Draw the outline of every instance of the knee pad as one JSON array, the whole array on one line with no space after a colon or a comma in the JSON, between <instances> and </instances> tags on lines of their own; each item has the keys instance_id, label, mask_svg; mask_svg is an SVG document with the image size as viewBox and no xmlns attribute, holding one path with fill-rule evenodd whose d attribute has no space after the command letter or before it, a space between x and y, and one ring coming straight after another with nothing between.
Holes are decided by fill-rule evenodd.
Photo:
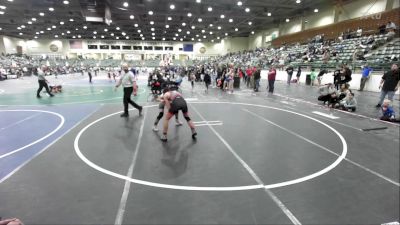
<instances>
[{"instance_id":1,"label":"knee pad","mask_svg":"<svg viewBox=\"0 0 400 225\"><path fill-rule=\"evenodd\" d=\"M184 116L184 118L187 120L185 121L190 121L192 119L188 116Z\"/></svg>"},{"instance_id":2,"label":"knee pad","mask_svg":"<svg viewBox=\"0 0 400 225\"><path fill-rule=\"evenodd\" d=\"M165 112L160 112L158 116L157 117L158 121L159 120L163 117L164 113Z\"/></svg>"}]
</instances>

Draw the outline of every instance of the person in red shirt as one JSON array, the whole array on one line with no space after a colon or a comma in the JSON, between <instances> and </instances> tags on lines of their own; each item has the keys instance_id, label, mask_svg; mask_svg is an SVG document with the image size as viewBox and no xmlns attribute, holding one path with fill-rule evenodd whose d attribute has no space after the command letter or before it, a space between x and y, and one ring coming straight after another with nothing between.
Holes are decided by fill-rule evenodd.
<instances>
[{"instance_id":1,"label":"person in red shirt","mask_svg":"<svg viewBox=\"0 0 400 225\"><path fill-rule=\"evenodd\" d=\"M249 65L248 68L246 70L246 78L247 76L246 81L246 86L249 87L250 85L250 80L253 73L253 71L250 67Z\"/></svg>"},{"instance_id":2,"label":"person in red shirt","mask_svg":"<svg viewBox=\"0 0 400 225\"><path fill-rule=\"evenodd\" d=\"M276 76L276 70L274 66L273 66L269 69L268 76L268 88L269 86L268 91L269 93L273 93L274 89L274 85Z\"/></svg>"}]
</instances>

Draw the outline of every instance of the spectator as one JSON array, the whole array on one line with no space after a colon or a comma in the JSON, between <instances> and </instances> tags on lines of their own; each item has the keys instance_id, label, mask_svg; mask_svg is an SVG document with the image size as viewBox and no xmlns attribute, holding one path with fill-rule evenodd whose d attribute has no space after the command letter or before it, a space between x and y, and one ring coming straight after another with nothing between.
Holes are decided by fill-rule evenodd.
<instances>
[{"instance_id":1,"label":"spectator","mask_svg":"<svg viewBox=\"0 0 400 225\"><path fill-rule=\"evenodd\" d=\"M300 80L301 72L302 71L300 66L299 65L296 76L297 82L297 84L300 84Z\"/></svg>"},{"instance_id":2,"label":"spectator","mask_svg":"<svg viewBox=\"0 0 400 225\"><path fill-rule=\"evenodd\" d=\"M362 75L360 83L360 89L357 91L363 91L363 90L365 86L366 81L369 79L371 71L372 71L372 68L369 67L367 63L362 69Z\"/></svg>"},{"instance_id":3,"label":"spectator","mask_svg":"<svg viewBox=\"0 0 400 225\"><path fill-rule=\"evenodd\" d=\"M396 30L397 28L395 23L391 21L389 21L386 25L386 29L389 30Z\"/></svg>"},{"instance_id":4,"label":"spectator","mask_svg":"<svg viewBox=\"0 0 400 225\"><path fill-rule=\"evenodd\" d=\"M207 71L204 76L204 81L206 88L205 92L208 93L209 86L211 83L211 77Z\"/></svg>"},{"instance_id":5,"label":"spectator","mask_svg":"<svg viewBox=\"0 0 400 225\"><path fill-rule=\"evenodd\" d=\"M385 121L396 122L400 122L400 120L395 118L395 112L393 108L390 103L391 103L391 101L386 99L385 101L384 99L381 109L381 114L380 119Z\"/></svg>"},{"instance_id":6,"label":"spectator","mask_svg":"<svg viewBox=\"0 0 400 225\"><path fill-rule=\"evenodd\" d=\"M287 84L290 85L291 80L294 70L294 68L290 65L289 65L286 70L287 74L288 74L287 77Z\"/></svg>"},{"instance_id":7,"label":"spectator","mask_svg":"<svg viewBox=\"0 0 400 225\"><path fill-rule=\"evenodd\" d=\"M336 90L334 88L333 84L329 83L327 85L323 85L325 86L319 88L318 92L319 94L318 101L322 101L325 105L327 101L328 103L329 101L332 93L336 92Z\"/></svg>"},{"instance_id":8,"label":"spectator","mask_svg":"<svg viewBox=\"0 0 400 225\"><path fill-rule=\"evenodd\" d=\"M339 99L336 92L333 92L330 96L330 98L328 102L328 107L331 108L339 108Z\"/></svg>"},{"instance_id":9,"label":"spectator","mask_svg":"<svg viewBox=\"0 0 400 225\"><path fill-rule=\"evenodd\" d=\"M385 34L386 30L386 26L387 25L383 24L379 26L378 29L380 34Z\"/></svg>"},{"instance_id":10,"label":"spectator","mask_svg":"<svg viewBox=\"0 0 400 225\"><path fill-rule=\"evenodd\" d=\"M358 38L362 36L362 29L359 27L358 26L356 33L356 37Z\"/></svg>"},{"instance_id":11,"label":"spectator","mask_svg":"<svg viewBox=\"0 0 400 225\"><path fill-rule=\"evenodd\" d=\"M356 107L357 103L355 98L354 97L354 92L353 94L350 90L344 99L340 101L340 108L344 110L349 111L355 112L356 111Z\"/></svg>"},{"instance_id":12,"label":"spectator","mask_svg":"<svg viewBox=\"0 0 400 225\"><path fill-rule=\"evenodd\" d=\"M274 66L271 66L268 73L268 92L272 94L274 91L274 85L276 77L276 70Z\"/></svg>"},{"instance_id":13,"label":"spectator","mask_svg":"<svg viewBox=\"0 0 400 225\"><path fill-rule=\"evenodd\" d=\"M376 107L379 108L383 102L384 98L388 95L388 99L392 101L395 93L398 89L400 85L400 78L399 69L397 64L393 64L390 71L386 72L382 77L379 87L380 90L381 88L381 92L380 99Z\"/></svg>"},{"instance_id":14,"label":"spectator","mask_svg":"<svg viewBox=\"0 0 400 225\"><path fill-rule=\"evenodd\" d=\"M261 77L260 73L261 73L260 69L258 68L254 73L255 86L254 91L257 92L259 91L260 81Z\"/></svg>"},{"instance_id":15,"label":"spectator","mask_svg":"<svg viewBox=\"0 0 400 225\"><path fill-rule=\"evenodd\" d=\"M315 80L317 76L317 75L314 68L313 69L312 67L310 76L311 80L311 86L314 86Z\"/></svg>"},{"instance_id":16,"label":"spectator","mask_svg":"<svg viewBox=\"0 0 400 225\"><path fill-rule=\"evenodd\" d=\"M322 68L317 76L318 87L319 86L321 85L321 82L323 75L328 73L328 70Z\"/></svg>"}]
</instances>

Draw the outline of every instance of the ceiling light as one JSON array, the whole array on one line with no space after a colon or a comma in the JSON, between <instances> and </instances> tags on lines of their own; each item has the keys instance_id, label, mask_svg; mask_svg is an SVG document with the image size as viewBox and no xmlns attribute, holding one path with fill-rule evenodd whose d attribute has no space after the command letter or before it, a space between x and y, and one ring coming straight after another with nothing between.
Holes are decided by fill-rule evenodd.
<instances>
[{"instance_id":1,"label":"ceiling light","mask_svg":"<svg viewBox=\"0 0 400 225\"><path fill-rule=\"evenodd\" d=\"M223 28L220 26L218 26L217 29L220 30Z\"/></svg>"},{"instance_id":2,"label":"ceiling light","mask_svg":"<svg viewBox=\"0 0 400 225\"><path fill-rule=\"evenodd\" d=\"M81 38L81 35L76 36L79 38Z\"/></svg>"},{"instance_id":3,"label":"ceiling light","mask_svg":"<svg viewBox=\"0 0 400 225\"><path fill-rule=\"evenodd\" d=\"M39 37L35 36L33 37L36 39Z\"/></svg>"},{"instance_id":4,"label":"ceiling light","mask_svg":"<svg viewBox=\"0 0 400 225\"><path fill-rule=\"evenodd\" d=\"M75 37L77 36L72 36L73 39L77 38Z\"/></svg>"},{"instance_id":5,"label":"ceiling light","mask_svg":"<svg viewBox=\"0 0 400 225\"><path fill-rule=\"evenodd\" d=\"M104 32L108 32L108 29L106 28L105 27Z\"/></svg>"},{"instance_id":6,"label":"ceiling light","mask_svg":"<svg viewBox=\"0 0 400 225\"><path fill-rule=\"evenodd\" d=\"M23 29L21 27L17 27L18 31L19 30Z\"/></svg>"},{"instance_id":7,"label":"ceiling light","mask_svg":"<svg viewBox=\"0 0 400 225\"><path fill-rule=\"evenodd\" d=\"M23 33L19 33L19 35L23 35Z\"/></svg>"},{"instance_id":8,"label":"ceiling light","mask_svg":"<svg viewBox=\"0 0 400 225\"><path fill-rule=\"evenodd\" d=\"M128 7L129 6L128 2L124 2L123 5L124 7Z\"/></svg>"},{"instance_id":9,"label":"ceiling light","mask_svg":"<svg viewBox=\"0 0 400 225\"><path fill-rule=\"evenodd\" d=\"M192 29L194 30L195 28L196 27L192 25L191 28Z\"/></svg>"},{"instance_id":10,"label":"ceiling light","mask_svg":"<svg viewBox=\"0 0 400 225\"><path fill-rule=\"evenodd\" d=\"M126 36L126 33L124 32L120 33L124 36Z\"/></svg>"},{"instance_id":11,"label":"ceiling light","mask_svg":"<svg viewBox=\"0 0 400 225\"><path fill-rule=\"evenodd\" d=\"M209 24L210 27L213 27L213 24Z\"/></svg>"},{"instance_id":12,"label":"ceiling light","mask_svg":"<svg viewBox=\"0 0 400 225\"><path fill-rule=\"evenodd\" d=\"M74 30L78 31L80 29L77 28Z\"/></svg>"},{"instance_id":13,"label":"ceiling light","mask_svg":"<svg viewBox=\"0 0 400 225\"><path fill-rule=\"evenodd\" d=\"M53 36L56 38L58 38L58 35Z\"/></svg>"},{"instance_id":14,"label":"ceiling light","mask_svg":"<svg viewBox=\"0 0 400 225\"><path fill-rule=\"evenodd\" d=\"M126 39L129 39L129 36L126 36Z\"/></svg>"},{"instance_id":15,"label":"ceiling light","mask_svg":"<svg viewBox=\"0 0 400 225\"><path fill-rule=\"evenodd\" d=\"M297 5L298 4L301 3L301 0L296 0Z\"/></svg>"},{"instance_id":16,"label":"ceiling light","mask_svg":"<svg viewBox=\"0 0 400 225\"><path fill-rule=\"evenodd\" d=\"M250 20L248 23L251 27L252 23Z\"/></svg>"},{"instance_id":17,"label":"ceiling light","mask_svg":"<svg viewBox=\"0 0 400 225\"><path fill-rule=\"evenodd\" d=\"M205 33L205 30L200 31L203 33Z\"/></svg>"},{"instance_id":18,"label":"ceiling light","mask_svg":"<svg viewBox=\"0 0 400 225\"><path fill-rule=\"evenodd\" d=\"M183 38L180 38L180 41L183 41Z\"/></svg>"},{"instance_id":19,"label":"ceiling light","mask_svg":"<svg viewBox=\"0 0 400 225\"><path fill-rule=\"evenodd\" d=\"M134 19L134 15L130 15L130 19Z\"/></svg>"},{"instance_id":20,"label":"ceiling light","mask_svg":"<svg viewBox=\"0 0 400 225\"><path fill-rule=\"evenodd\" d=\"M204 39L206 39L206 36L203 36Z\"/></svg>"},{"instance_id":21,"label":"ceiling light","mask_svg":"<svg viewBox=\"0 0 400 225\"><path fill-rule=\"evenodd\" d=\"M44 16L45 14L42 12L39 13L40 16Z\"/></svg>"},{"instance_id":22,"label":"ceiling light","mask_svg":"<svg viewBox=\"0 0 400 225\"><path fill-rule=\"evenodd\" d=\"M211 12L213 10L212 7L208 7L208 11Z\"/></svg>"},{"instance_id":23,"label":"ceiling light","mask_svg":"<svg viewBox=\"0 0 400 225\"><path fill-rule=\"evenodd\" d=\"M96 36L93 36L93 39L96 39Z\"/></svg>"},{"instance_id":24,"label":"ceiling light","mask_svg":"<svg viewBox=\"0 0 400 225\"><path fill-rule=\"evenodd\" d=\"M199 42L201 42L201 39L198 39Z\"/></svg>"},{"instance_id":25,"label":"ceiling light","mask_svg":"<svg viewBox=\"0 0 400 225\"><path fill-rule=\"evenodd\" d=\"M193 38L190 40L194 41L196 39Z\"/></svg>"},{"instance_id":26,"label":"ceiling light","mask_svg":"<svg viewBox=\"0 0 400 225\"><path fill-rule=\"evenodd\" d=\"M190 17L192 16L192 13L188 13L187 16Z\"/></svg>"},{"instance_id":27,"label":"ceiling light","mask_svg":"<svg viewBox=\"0 0 400 225\"><path fill-rule=\"evenodd\" d=\"M228 36L228 33L225 33L225 36Z\"/></svg>"},{"instance_id":28,"label":"ceiling light","mask_svg":"<svg viewBox=\"0 0 400 225\"><path fill-rule=\"evenodd\" d=\"M250 12L250 10L251 9L247 8L246 7L245 12Z\"/></svg>"},{"instance_id":29,"label":"ceiling light","mask_svg":"<svg viewBox=\"0 0 400 225\"><path fill-rule=\"evenodd\" d=\"M233 21L233 19L229 19L229 22L232 23Z\"/></svg>"},{"instance_id":30,"label":"ceiling light","mask_svg":"<svg viewBox=\"0 0 400 225\"><path fill-rule=\"evenodd\" d=\"M154 21L150 21L150 25L154 25Z\"/></svg>"},{"instance_id":31,"label":"ceiling light","mask_svg":"<svg viewBox=\"0 0 400 225\"><path fill-rule=\"evenodd\" d=\"M43 34L44 32L45 31L41 31L39 32Z\"/></svg>"},{"instance_id":32,"label":"ceiling light","mask_svg":"<svg viewBox=\"0 0 400 225\"><path fill-rule=\"evenodd\" d=\"M120 30L120 27L116 27L116 30Z\"/></svg>"},{"instance_id":33,"label":"ceiling light","mask_svg":"<svg viewBox=\"0 0 400 225\"><path fill-rule=\"evenodd\" d=\"M151 31L155 31L155 28L151 28Z\"/></svg>"},{"instance_id":34,"label":"ceiling light","mask_svg":"<svg viewBox=\"0 0 400 225\"><path fill-rule=\"evenodd\" d=\"M202 22L202 18L198 18L198 22Z\"/></svg>"},{"instance_id":35,"label":"ceiling light","mask_svg":"<svg viewBox=\"0 0 400 225\"><path fill-rule=\"evenodd\" d=\"M54 8L50 7L49 10L50 11L54 11Z\"/></svg>"},{"instance_id":36,"label":"ceiling light","mask_svg":"<svg viewBox=\"0 0 400 225\"><path fill-rule=\"evenodd\" d=\"M173 9L171 10L175 9L175 5L171 4L170 7L170 9Z\"/></svg>"},{"instance_id":37,"label":"ceiling light","mask_svg":"<svg viewBox=\"0 0 400 225\"><path fill-rule=\"evenodd\" d=\"M168 17L167 20L170 21L172 20L172 17Z\"/></svg>"},{"instance_id":38,"label":"ceiling light","mask_svg":"<svg viewBox=\"0 0 400 225\"><path fill-rule=\"evenodd\" d=\"M114 33L109 34L112 36L114 36Z\"/></svg>"},{"instance_id":39,"label":"ceiling light","mask_svg":"<svg viewBox=\"0 0 400 225\"><path fill-rule=\"evenodd\" d=\"M100 37L103 39L106 37L103 35Z\"/></svg>"},{"instance_id":40,"label":"ceiling light","mask_svg":"<svg viewBox=\"0 0 400 225\"><path fill-rule=\"evenodd\" d=\"M83 26L83 29L87 29L87 26Z\"/></svg>"},{"instance_id":41,"label":"ceiling light","mask_svg":"<svg viewBox=\"0 0 400 225\"><path fill-rule=\"evenodd\" d=\"M60 25L64 25L64 22L62 21L60 21Z\"/></svg>"},{"instance_id":42,"label":"ceiling light","mask_svg":"<svg viewBox=\"0 0 400 225\"><path fill-rule=\"evenodd\" d=\"M155 40L155 37L152 37L153 40Z\"/></svg>"},{"instance_id":43,"label":"ceiling light","mask_svg":"<svg viewBox=\"0 0 400 225\"><path fill-rule=\"evenodd\" d=\"M69 4L69 1L65 0L64 2L63 0L63 4Z\"/></svg>"},{"instance_id":44,"label":"ceiling light","mask_svg":"<svg viewBox=\"0 0 400 225\"><path fill-rule=\"evenodd\" d=\"M225 15L221 14L223 15L220 15L221 20L222 19L225 18Z\"/></svg>"},{"instance_id":45,"label":"ceiling light","mask_svg":"<svg viewBox=\"0 0 400 225\"><path fill-rule=\"evenodd\" d=\"M41 33L37 32L35 33L38 35ZM0 29L1 31L1 27Z\"/></svg>"},{"instance_id":46,"label":"ceiling light","mask_svg":"<svg viewBox=\"0 0 400 225\"><path fill-rule=\"evenodd\" d=\"M201 3L201 0L196 0L197 3Z\"/></svg>"},{"instance_id":47,"label":"ceiling light","mask_svg":"<svg viewBox=\"0 0 400 225\"><path fill-rule=\"evenodd\" d=\"M153 11L149 11L148 13L149 15L153 15Z\"/></svg>"},{"instance_id":48,"label":"ceiling light","mask_svg":"<svg viewBox=\"0 0 400 225\"><path fill-rule=\"evenodd\" d=\"M144 36L143 38L142 36L142 40L145 40Z\"/></svg>"},{"instance_id":49,"label":"ceiling light","mask_svg":"<svg viewBox=\"0 0 400 225\"><path fill-rule=\"evenodd\" d=\"M182 23L182 26L186 26L186 23Z\"/></svg>"},{"instance_id":50,"label":"ceiling light","mask_svg":"<svg viewBox=\"0 0 400 225\"><path fill-rule=\"evenodd\" d=\"M173 37L173 40L176 40L176 37Z\"/></svg>"},{"instance_id":51,"label":"ceiling light","mask_svg":"<svg viewBox=\"0 0 400 225\"><path fill-rule=\"evenodd\" d=\"M64 34L66 33L61 33L62 36L66 35Z\"/></svg>"},{"instance_id":52,"label":"ceiling light","mask_svg":"<svg viewBox=\"0 0 400 225\"><path fill-rule=\"evenodd\" d=\"M141 33L141 30L136 31L139 33Z\"/></svg>"},{"instance_id":53,"label":"ceiling light","mask_svg":"<svg viewBox=\"0 0 400 225\"><path fill-rule=\"evenodd\" d=\"M238 1L237 4L238 6L242 6L243 3L240 1Z\"/></svg>"},{"instance_id":54,"label":"ceiling light","mask_svg":"<svg viewBox=\"0 0 400 225\"><path fill-rule=\"evenodd\" d=\"M220 38L221 37L217 37L218 41Z\"/></svg>"},{"instance_id":55,"label":"ceiling light","mask_svg":"<svg viewBox=\"0 0 400 225\"><path fill-rule=\"evenodd\" d=\"M291 21L287 18L286 21L287 22Z\"/></svg>"},{"instance_id":56,"label":"ceiling light","mask_svg":"<svg viewBox=\"0 0 400 225\"><path fill-rule=\"evenodd\" d=\"M97 31L93 31L93 34L97 34Z\"/></svg>"},{"instance_id":57,"label":"ceiling light","mask_svg":"<svg viewBox=\"0 0 400 225\"><path fill-rule=\"evenodd\" d=\"M2 16L5 12L4 11L0 11L0 13Z\"/></svg>"},{"instance_id":58,"label":"ceiling light","mask_svg":"<svg viewBox=\"0 0 400 225\"><path fill-rule=\"evenodd\" d=\"M138 24L134 24L134 27L138 27Z\"/></svg>"},{"instance_id":59,"label":"ceiling light","mask_svg":"<svg viewBox=\"0 0 400 225\"><path fill-rule=\"evenodd\" d=\"M178 28L178 32L181 32L183 30L179 29Z\"/></svg>"},{"instance_id":60,"label":"ceiling light","mask_svg":"<svg viewBox=\"0 0 400 225\"><path fill-rule=\"evenodd\" d=\"M119 40L119 37L116 37L117 40Z\"/></svg>"},{"instance_id":61,"label":"ceiling light","mask_svg":"<svg viewBox=\"0 0 400 225\"><path fill-rule=\"evenodd\" d=\"M251 34L254 34L256 32L252 31Z\"/></svg>"},{"instance_id":62,"label":"ceiling light","mask_svg":"<svg viewBox=\"0 0 400 225\"><path fill-rule=\"evenodd\" d=\"M190 31L185 32L189 35L190 33Z\"/></svg>"},{"instance_id":63,"label":"ceiling light","mask_svg":"<svg viewBox=\"0 0 400 225\"><path fill-rule=\"evenodd\" d=\"M162 40L165 41L165 38L163 36Z\"/></svg>"},{"instance_id":64,"label":"ceiling light","mask_svg":"<svg viewBox=\"0 0 400 225\"><path fill-rule=\"evenodd\" d=\"M238 28L235 28L235 31L238 31Z\"/></svg>"},{"instance_id":65,"label":"ceiling light","mask_svg":"<svg viewBox=\"0 0 400 225\"><path fill-rule=\"evenodd\" d=\"M4 9L2 10L6 9L6 6L0 5L0 9Z\"/></svg>"},{"instance_id":66,"label":"ceiling light","mask_svg":"<svg viewBox=\"0 0 400 225\"><path fill-rule=\"evenodd\" d=\"M314 11L316 14L319 10L318 9L314 9Z\"/></svg>"},{"instance_id":67,"label":"ceiling light","mask_svg":"<svg viewBox=\"0 0 400 225\"><path fill-rule=\"evenodd\" d=\"M68 31L67 30L67 34L70 34L72 32Z\"/></svg>"},{"instance_id":68,"label":"ceiling light","mask_svg":"<svg viewBox=\"0 0 400 225\"><path fill-rule=\"evenodd\" d=\"M210 31L209 34L212 35L214 33Z\"/></svg>"},{"instance_id":69,"label":"ceiling light","mask_svg":"<svg viewBox=\"0 0 400 225\"><path fill-rule=\"evenodd\" d=\"M196 37L199 37L198 33L197 35L196 33Z\"/></svg>"},{"instance_id":70,"label":"ceiling light","mask_svg":"<svg viewBox=\"0 0 400 225\"><path fill-rule=\"evenodd\" d=\"M68 20L71 22L73 22L75 20L71 18L71 19Z\"/></svg>"},{"instance_id":71,"label":"ceiling light","mask_svg":"<svg viewBox=\"0 0 400 225\"><path fill-rule=\"evenodd\" d=\"M267 16L271 16L271 13L269 12L268 11Z\"/></svg>"},{"instance_id":72,"label":"ceiling light","mask_svg":"<svg viewBox=\"0 0 400 225\"><path fill-rule=\"evenodd\" d=\"M167 25L164 26L167 28L171 27L167 24Z\"/></svg>"},{"instance_id":73,"label":"ceiling light","mask_svg":"<svg viewBox=\"0 0 400 225\"><path fill-rule=\"evenodd\" d=\"M48 31L52 30L50 29L52 28L47 28Z\"/></svg>"},{"instance_id":74,"label":"ceiling light","mask_svg":"<svg viewBox=\"0 0 400 225\"><path fill-rule=\"evenodd\" d=\"M174 35L178 37L179 36L177 33Z\"/></svg>"},{"instance_id":75,"label":"ceiling light","mask_svg":"<svg viewBox=\"0 0 400 225\"><path fill-rule=\"evenodd\" d=\"M212 42L214 42L213 38L211 41Z\"/></svg>"},{"instance_id":76,"label":"ceiling light","mask_svg":"<svg viewBox=\"0 0 400 225\"><path fill-rule=\"evenodd\" d=\"M51 27L54 29L57 27L54 25Z\"/></svg>"},{"instance_id":77,"label":"ceiling light","mask_svg":"<svg viewBox=\"0 0 400 225\"><path fill-rule=\"evenodd\" d=\"M36 18L33 18L30 20L35 21L36 21Z\"/></svg>"},{"instance_id":78,"label":"ceiling light","mask_svg":"<svg viewBox=\"0 0 400 225\"><path fill-rule=\"evenodd\" d=\"M24 28L25 28L25 25L22 25L19 27Z\"/></svg>"},{"instance_id":79,"label":"ceiling light","mask_svg":"<svg viewBox=\"0 0 400 225\"><path fill-rule=\"evenodd\" d=\"M140 34L140 37L143 37L143 34Z\"/></svg>"}]
</instances>

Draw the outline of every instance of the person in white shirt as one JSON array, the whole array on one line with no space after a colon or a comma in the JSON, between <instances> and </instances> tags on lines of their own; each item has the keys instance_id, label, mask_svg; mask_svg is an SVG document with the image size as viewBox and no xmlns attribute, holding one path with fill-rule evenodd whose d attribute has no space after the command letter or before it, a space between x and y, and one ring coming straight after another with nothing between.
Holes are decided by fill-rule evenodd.
<instances>
[{"instance_id":1,"label":"person in white shirt","mask_svg":"<svg viewBox=\"0 0 400 225\"><path fill-rule=\"evenodd\" d=\"M121 74L121 76L119 81L115 87L115 91L121 84L123 86L124 90L123 102L124 106L124 113L119 116L124 117L129 117L129 114L128 109L129 105L127 104L131 104L134 107L139 110L139 114L141 117L142 113L143 107L137 104L133 101L131 100L131 96L133 92L133 86L136 85L135 77L131 71L129 71L129 68L127 64L123 64Z\"/></svg>"},{"instance_id":2,"label":"person in white shirt","mask_svg":"<svg viewBox=\"0 0 400 225\"><path fill-rule=\"evenodd\" d=\"M40 93L42 91L43 87L45 88L47 93L48 93L50 97L51 97L55 96L50 92L47 82L49 82L45 79L45 75L44 71L46 70L46 66L44 65L42 65L40 69L39 67L37 70L37 74L38 78L39 87L37 91L37 98L41 98Z\"/></svg>"}]
</instances>

